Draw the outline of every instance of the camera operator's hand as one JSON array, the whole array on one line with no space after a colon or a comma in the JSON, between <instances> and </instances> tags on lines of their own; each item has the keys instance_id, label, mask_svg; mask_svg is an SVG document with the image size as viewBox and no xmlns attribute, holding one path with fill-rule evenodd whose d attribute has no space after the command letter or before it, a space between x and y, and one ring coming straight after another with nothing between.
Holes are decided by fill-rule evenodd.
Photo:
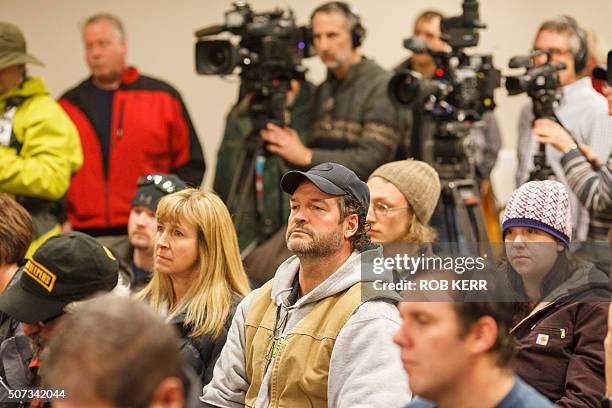
<instances>
[{"instance_id":1,"label":"camera operator's hand","mask_svg":"<svg viewBox=\"0 0 612 408\"><path fill-rule=\"evenodd\" d=\"M551 144L558 150L565 153L575 142L569 133L559 124L554 121L547 119L539 119L534 122L532 130L536 135L539 143Z\"/></svg>"},{"instance_id":2,"label":"camera operator's hand","mask_svg":"<svg viewBox=\"0 0 612 408\"><path fill-rule=\"evenodd\" d=\"M266 129L262 130L260 134L262 138L266 143L266 149L270 152L279 156L291 164L302 167L310 167L312 156L312 151L303 144L299 137L298 133L294 130L288 127L280 127L268 122Z\"/></svg>"},{"instance_id":3,"label":"camera operator's hand","mask_svg":"<svg viewBox=\"0 0 612 408\"><path fill-rule=\"evenodd\" d=\"M549 119L539 119L534 122L534 126L532 130L537 136L538 142L551 144L558 150L566 154L575 143L575 142L569 133L559 124ZM587 145L581 144L578 146L586 158L596 169L602 165L601 160L595 155Z\"/></svg>"}]
</instances>

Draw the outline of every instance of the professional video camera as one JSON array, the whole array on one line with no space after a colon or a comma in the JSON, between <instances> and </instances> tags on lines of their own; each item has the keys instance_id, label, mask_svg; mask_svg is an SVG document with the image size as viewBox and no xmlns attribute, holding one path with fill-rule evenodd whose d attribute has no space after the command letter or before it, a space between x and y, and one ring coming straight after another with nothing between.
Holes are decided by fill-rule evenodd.
<instances>
[{"instance_id":1,"label":"professional video camera","mask_svg":"<svg viewBox=\"0 0 612 408\"><path fill-rule=\"evenodd\" d=\"M501 72L494 67L492 55L466 54L464 48L476 46L480 37L477 30L487 27L479 18L478 0L464 0L462 4L463 14L441 20L442 39L450 45L450 51L431 51L420 38L409 38L404 41L404 47L416 53L427 53L431 55L437 67L432 79L423 79L418 73L408 70L399 72L390 79L388 90L390 95L397 103L413 108L420 117L420 127L417 141L419 145L413 155L429 163L438 171L443 186L442 199L444 211L443 217L448 239L458 241L462 239L473 242L487 242L488 238L479 204L479 189L477 185L471 131L479 125L484 113L495 108L494 90L500 86Z\"/></svg>"},{"instance_id":2,"label":"professional video camera","mask_svg":"<svg viewBox=\"0 0 612 408\"><path fill-rule=\"evenodd\" d=\"M509 95L516 95L525 92L532 99L533 111L535 119L547 118L559 122L554 112L554 108L558 105L561 97L559 72L567 67L564 63L553 64L549 51L535 51L526 56L514 56L509 63L509 68L525 68L525 72L521 75L511 76L506 77L505 86L508 91ZM544 144L540 144L539 149L534 156L534 169L530 174L530 180L543 180L553 178L554 174L551 168L546 164L546 152ZM534 59L541 55L546 55L546 61L541 65L535 66Z\"/></svg>"},{"instance_id":3,"label":"professional video camera","mask_svg":"<svg viewBox=\"0 0 612 408\"><path fill-rule=\"evenodd\" d=\"M430 52L436 63L437 69L432 80L421 79L420 74L409 70L398 73L391 78L389 85L389 90L393 99L403 105L412 106L425 104L425 110L437 118L455 120L469 119L474 120L479 120L485 111L495 109L493 92L500 84L500 73L493 65L491 55L470 55L458 53ZM404 42L406 48L418 53L419 48L413 47L415 39L409 39Z\"/></svg>"},{"instance_id":4,"label":"professional video camera","mask_svg":"<svg viewBox=\"0 0 612 408\"><path fill-rule=\"evenodd\" d=\"M422 40L413 37L404 40L404 47L416 53L429 53L435 61L437 68L432 80L422 79L418 73L408 70L402 71L393 76L389 83L389 92L392 98L400 104L412 107L421 107L425 115L435 121L433 141L423 143L423 151L418 153L435 167L441 178L474 178L468 137L471 123L480 120L484 112L495 109L494 90L500 86L500 71L493 66L492 55L468 55L462 49L478 45L479 36L476 30L487 27L479 19L477 0L464 0L462 15L443 19L441 23L442 38L450 45L451 50L447 52L435 52L429 49Z\"/></svg>"},{"instance_id":5,"label":"professional video camera","mask_svg":"<svg viewBox=\"0 0 612 408\"><path fill-rule=\"evenodd\" d=\"M243 140L243 146L226 201L229 210L238 209L233 218L237 230L243 221L248 199L254 194L256 204L258 237L242 252L243 258L260 242L266 239L273 233L272 225L264 220L265 195L263 179L268 154L259 133L270 122L280 126L288 125L290 121L286 95L291 88L291 81L305 79L306 68L301 65L303 58L310 56L310 29L297 25L292 10L276 9L272 11L259 13L254 12L246 1L234 1L232 10L226 11L224 25L214 25L198 30L195 34L198 40L195 49L196 72L203 75L229 75L238 70L241 81L239 99L248 98L248 115L251 121L251 133ZM221 40L218 36L223 33L227 34ZM280 162L271 164L281 166Z\"/></svg>"},{"instance_id":6,"label":"professional video camera","mask_svg":"<svg viewBox=\"0 0 612 408\"><path fill-rule=\"evenodd\" d=\"M554 112L554 107L559 103L561 95L560 90L559 71L566 68L565 63L553 64L550 59L550 53L546 51L536 51L526 56L516 56L512 58L508 64L509 68L526 68L525 72L521 75L511 76L507 76L505 82L505 86L508 91L509 95L516 95L525 92L532 99L533 105L533 112L536 119L545 118L556 120ZM535 66L533 62L535 57L541 55L547 55L546 61L543 65Z\"/></svg>"},{"instance_id":7,"label":"professional video camera","mask_svg":"<svg viewBox=\"0 0 612 408\"><path fill-rule=\"evenodd\" d=\"M301 65L302 59L309 56L310 30L304 26L297 26L292 10L277 9L267 12L255 13L246 1L235 1L232 9L226 12L224 25L214 25L198 30L195 34L198 39L195 49L196 72L202 75L231 75L240 67L241 87L241 97L248 93L253 95L250 108L255 127L261 129L268 121L281 125L286 124L286 94L290 87L290 79L304 79L306 68ZM230 39L219 39L215 36L225 32L241 37L237 45Z\"/></svg>"}]
</instances>

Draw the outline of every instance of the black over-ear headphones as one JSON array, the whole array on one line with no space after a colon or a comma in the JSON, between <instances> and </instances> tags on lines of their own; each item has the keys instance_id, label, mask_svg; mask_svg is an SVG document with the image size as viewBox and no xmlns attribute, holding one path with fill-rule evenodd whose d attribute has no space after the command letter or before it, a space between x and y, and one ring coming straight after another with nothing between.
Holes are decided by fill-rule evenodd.
<instances>
[{"instance_id":1,"label":"black over-ear headphones","mask_svg":"<svg viewBox=\"0 0 612 408\"><path fill-rule=\"evenodd\" d=\"M566 15L562 15L562 20L566 22L572 29L574 34L577 38L579 43L579 48L577 53L573 54L574 58L574 63L575 73L578 74L585 70L587 66L588 62L588 46L586 37L586 33L580 28L574 18Z\"/></svg>"},{"instance_id":2,"label":"black over-ear headphones","mask_svg":"<svg viewBox=\"0 0 612 408\"><path fill-rule=\"evenodd\" d=\"M330 11L334 9L340 9L347 19L353 19L355 22L351 28L351 33L352 47L356 48L362 45L366 35L366 29L362 24L360 15L356 8L343 1L333 1L324 4L318 7L311 13L311 21L315 14L322 11Z\"/></svg>"}]
</instances>

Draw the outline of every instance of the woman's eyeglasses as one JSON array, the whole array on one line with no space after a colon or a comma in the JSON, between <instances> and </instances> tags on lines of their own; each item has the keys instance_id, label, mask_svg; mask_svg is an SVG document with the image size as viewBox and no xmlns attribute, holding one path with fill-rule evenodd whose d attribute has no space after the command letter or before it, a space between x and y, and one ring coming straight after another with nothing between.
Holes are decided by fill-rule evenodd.
<instances>
[{"instance_id":1,"label":"woman's eyeglasses","mask_svg":"<svg viewBox=\"0 0 612 408\"><path fill-rule=\"evenodd\" d=\"M388 205L378 202L380 203L375 203L372 205L375 215L379 217L384 217L388 216L390 212L401 210L405 210L410 208L410 206L394 207L389 207Z\"/></svg>"}]
</instances>

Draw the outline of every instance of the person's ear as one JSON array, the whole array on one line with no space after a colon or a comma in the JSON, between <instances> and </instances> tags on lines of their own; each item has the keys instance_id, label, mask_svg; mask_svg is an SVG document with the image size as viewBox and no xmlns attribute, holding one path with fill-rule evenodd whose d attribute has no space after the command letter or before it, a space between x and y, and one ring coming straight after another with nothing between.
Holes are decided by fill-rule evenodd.
<instances>
[{"instance_id":1,"label":"person's ear","mask_svg":"<svg viewBox=\"0 0 612 408\"><path fill-rule=\"evenodd\" d=\"M561 243L557 243L557 252L561 253L562 252L563 252L565 248L563 244Z\"/></svg>"},{"instance_id":2,"label":"person's ear","mask_svg":"<svg viewBox=\"0 0 612 408\"><path fill-rule=\"evenodd\" d=\"M169 377L162 380L155 389L150 405L151 408L181 408L184 406L185 398L185 390L182 381L176 377Z\"/></svg>"},{"instance_id":3,"label":"person's ear","mask_svg":"<svg viewBox=\"0 0 612 408\"><path fill-rule=\"evenodd\" d=\"M490 316L482 316L471 326L465 340L468 342L468 349L474 355L486 353L494 346L498 335L498 327L496 321Z\"/></svg>"},{"instance_id":4,"label":"person's ear","mask_svg":"<svg viewBox=\"0 0 612 408\"><path fill-rule=\"evenodd\" d=\"M348 239L356 234L358 229L359 223L359 215L357 214L350 214L350 215L346 217L345 221L346 228L344 232L344 237Z\"/></svg>"}]
</instances>

